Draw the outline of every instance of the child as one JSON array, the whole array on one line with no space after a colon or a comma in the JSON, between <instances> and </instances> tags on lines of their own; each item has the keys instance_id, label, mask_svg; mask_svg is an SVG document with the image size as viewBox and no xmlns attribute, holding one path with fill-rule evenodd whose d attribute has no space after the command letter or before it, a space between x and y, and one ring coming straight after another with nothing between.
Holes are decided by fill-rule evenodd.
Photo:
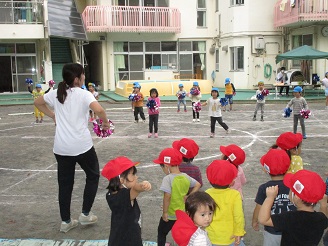
<instances>
[{"instance_id":1,"label":"child","mask_svg":"<svg viewBox=\"0 0 328 246\"><path fill-rule=\"evenodd\" d=\"M191 99L192 103L192 107L196 102L200 102L201 96L200 88L198 82L196 81L194 82L193 83L193 87L191 89L189 94L188 94ZM197 122L200 122L199 116L199 112L194 112L196 111L192 110L193 114L193 122L196 122L196 116L197 118Z\"/></svg>"},{"instance_id":2,"label":"child","mask_svg":"<svg viewBox=\"0 0 328 246\"><path fill-rule=\"evenodd\" d=\"M295 133L290 132L286 132L284 133L283 133L278 137L276 141L276 145L280 148L286 151L290 158L290 166L287 172L288 173L295 173L298 171L303 169L303 162L301 156L300 158L302 142L303 138L301 134L299 133L293 134Z\"/></svg>"},{"instance_id":3,"label":"child","mask_svg":"<svg viewBox=\"0 0 328 246\"><path fill-rule=\"evenodd\" d=\"M283 182L290 189L289 196L290 199L297 208L296 211L278 214L272 214L270 210L278 194L280 187L276 186L270 186L266 188L266 198L259 212L259 222L264 225L271 226L276 230L282 231L281 245L296 245L301 246L318 245L324 232L328 225L328 220L325 214L314 210L316 203L324 197L325 189L325 184L319 175L314 172L306 170L301 170L293 174L287 174L284 178Z\"/></svg>"},{"instance_id":4,"label":"child","mask_svg":"<svg viewBox=\"0 0 328 246\"><path fill-rule=\"evenodd\" d=\"M233 164L237 169L238 171L237 176L234 181L234 183L230 188L234 189L240 192L241 198L243 199L242 187L246 182L246 178L243 169L240 165L244 163L246 156L244 150L239 147L239 146L232 144L231 145L225 146L220 146L220 151L222 152L223 156L222 155L222 160L226 160Z\"/></svg>"},{"instance_id":5,"label":"child","mask_svg":"<svg viewBox=\"0 0 328 246\"><path fill-rule=\"evenodd\" d=\"M195 141L191 139L185 138L181 138L183 139L175 141L172 143L172 147L177 150L182 154L182 162L179 166L180 173L181 172L186 173L197 181L203 186L203 184L201 172L199 167L195 165L191 164L196 155L197 156L199 149L199 147Z\"/></svg>"},{"instance_id":6,"label":"child","mask_svg":"<svg viewBox=\"0 0 328 246\"><path fill-rule=\"evenodd\" d=\"M262 93L264 90L264 83L263 81L259 81L258 83L258 87L259 87L257 91L256 92L256 96L257 100L255 109L253 119L253 121L256 121L256 118L257 112L260 108L261 110L261 121L264 121L263 116L264 118L264 113L265 99L265 95L264 97Z\"/></svg>"},{"instance_id":7,"label":"child","mask_svg":"<svg viewBox=\"0 0 328 246\"><path fill-rule=\"evenodd\" d=\"M42 89L42 88L41 84L36 84L35 88L32 92L31 85L33 85L29 83L28 86L28 90L32 95L35 101L38 97L42 96L50 91L51 87L50 87L44 92ZM42 123L43 121L44 113L38 110L38 108L34 106L34 113L36 120L35 122L38 123ZM40 122L39 119L39 114L40 116Z\"/></svg>"},{"instance_id":8,"label":"child","mask_svg":"<svg viewBox=\"0 0 328 246\"><path fill-rule=\"evenodd\" d=\"M325 108L327 111L328 107L328 72L325 73L325 77L321 82L322 84L325 88L325 93L326 101L325 105L326 103L326 108Z\"/></svg>"},{"instance_id":9,"label":"child","mask_svg":"<svg viewBox=\"0 0 328 246\"><path fill-rule=\"evenodd\" d=\"M293 106L293 116L294 114L293 123L294 121L293 128L293 132L296 133L297 131L298 119L299 119L302 131L303 139L305 139L307 138L305 130L305 126L304 119L299 112L303 109L307 110L308 109L308 105L305 99L301 96L302 90L303 89L299 86L297 86L293 89L293 93L295 97L291 99L291 101L287 104L287 108L291 108L289 107Z\"/></svg>"},{"instance_id":10,"label":"child","mask_svg":"<svg viewBox=\"0 0 328 246\"><path fill-rule=\"evenodd\" d=\"M99 94L95 89L95 84L93 83L88 83L88 89L92 94L95 98L97 100L99 100ZM96 119L96 117L95 113L91 110L89 110L90 118L89 122L90 121L91 122Z\"/></svg>"},{"instance_id":11,"label":"child","mask_svg":"<svg viewBox=\"0 0 328 246\"><path fill-rule=\"evenodd\" d=\"M206 228L209 238L213 245L239 245L244 246L243 240L240 239L246 233L244 229L245 223L241 197L238 191L228 188L233 182L237 175L237 169L231 165L232 164L225 160L215 160L207 167L206 172L208 180L213 187L205 191L214 199L214 200L218 207L218 208L214 214L212 223Z\"/></svg>"},{"instance_id":12,"label":"child","mask_svg":"<svg viewBox=\"0 0 328 246\"><path fill-rule=\"evenodd\" d=\"M179 84L179 89L176 94L177 98L178 96L178 100L177 107L178 107L177 112L180 112L180 104L182 103L184 106L184 112L187 112L186 106L186 102L185 97L187 93L186 92L184 89L184 88L183 84Z\"/></svg>"},{"instance_id":13,"label":"child","mask_svg":"<svg viewBox=\"0 0 328 246\"><path fill-rule=\"evenodd\" d=\"M137 101L133 101L132 105L132 109L134 113L135 121L135 123L137 123L139 122L138 115L139 113L144 123L145 121L145 116L143 110L143 103L144 97L142 93L140 91L141 87L139 83L137 84L135 84L133 88L136 95L137 94L139 98L139 100Z\"/></svg>"},{"instance_id":14,"label":"child","mask_svg":"<svg viewBox=\"0 0 328 246\"><path fill-rule=\"evenodd\" d=\"M228 102L230 106L230 109L227 111L232 111L233 97L235 95L236 91L234 86L232 82L231 84L231 80L230 78L226 78L225 81L225 97ZM225 105L223 111L226 111L226 107Z\"/></svg>"},{"instance_id":15,"label":"child","mask_svg":"<svg viewBox=\"0 0 328 246\"><path fill-rule=\"evenodd\" d=\"M212 246L212 245L205 230L206 227L210 225L216 208L216 203L210 195L205 192L201 191L197 191L189 196L186 200L185 207L185 212L177 209L176 214L177 220L172 229L172 236L176 243L180 246Z\"/></svg>"},{"instance_id":16,"label":"child","mask_svg":"<svg viewBox=\"0 0 328 246\"><path fill-rule=\"evenodd\" d=\"M106 198L108 204L112 212L111 219L110 233L109 238L108 245L113 246L142 246L141 231L141 215L139 206L136 199L140 192L151 190L151 184L147 181L138 182L137 170L135 166L140 163L132 161L126 157L121 156L107 162L102 171L102 175L109 180L108 191Z\"/></svg>"},{"instance_id":17,"label":"child","mask_svg":"<svg viewBox=\"0 0 328 246\"><path fill-rule=\"evenodd\" d=\"M161 104L160 99L158 96L158 92L156 88L152 88L150 91L150 97L148 98L147 107L148 105L149 123L149 129L148 138L152 138L151 137L153 134L153 127L154 129L154 137L157 138L158 138L158 126L159 112L159 108Z\"/></svg>"},{"instance_id":18,"label":"child","mask_svg":"<svg viewBox=\"0 0 328 246\"><path fill-rule=\"evenodd\" d=\"M291 211L295 210L295 207L288 198L289 190L283 183L284 176L288 169L290 164L290 159L287 154L284 150L276 149L270 149L260 160L264 171L270 175L271 180L261 185L258 189L258 191L255 199L256 205L254 209L252 221L252 226L255 231L259 231L259 226L258 222L259 216L259 212L261 208L266 197L266 188L274 185L279 186L279 194L271 205L270 210L271 214L280 214L283 212ZM281 240L281 231L276 229L271 226L265 225L263 234L264 238L264 242L263 245L275 245L280 246Z\"/></svg>"},{"instance_id":19,"label":"child","mask_svg":"<svg viewBox=\"0 0 328 246\"><path fill-rule=\"evenodd\" d=\"M166 175L164 178L160 187L160 190L164 192L163 201L163 213L158 226L158 233L157 240L158 246L165 246L166 241L166 237L169 232L172 228L176 220L175 210L184 210L184 201L190 187L193 187L191 193L198 191L201 185L194 179L190 177L186 174L179 171L179 166L182 161L182 157L179 151L173 148L167 148L160 152L160 156L152 162L156 163L161 165L162 170Z\"/></svg>"},{"instance_id":20,"label":"child","mask_svg":"<svg viewBox=\"0 0 328 246\"><path fill-rule=\"evenodd\" d=\"M226 124L222 119L221 106L220 100L218 96L219 96L219 89L215 87L213 87L211 91L211 97L206 102L202 103L202 107L203 106L209 105L209 109L208 114L210 116L211 124L211 131L210 138L214 138L215 132L215 127L216 121L224 128L227 134L230 133L229 127Z\"/></svg>"}]
</instances>

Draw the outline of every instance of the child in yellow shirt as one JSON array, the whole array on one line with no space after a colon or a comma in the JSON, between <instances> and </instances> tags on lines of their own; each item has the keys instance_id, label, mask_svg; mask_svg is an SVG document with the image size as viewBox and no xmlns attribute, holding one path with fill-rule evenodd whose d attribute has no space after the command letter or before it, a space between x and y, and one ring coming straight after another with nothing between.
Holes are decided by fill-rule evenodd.
<instances>
[{"instance_id":1,"label":"child in yellow shirt","mask_svg":"<svg viewBox=\"0 0 328 246\"><path fill-rule=\"evenodd\" d=\"M35 89L32 90L31 88L32 84L30 83L28 83L28 90L32 95L35 101L38 97L42 96L50 91L51 87L46 91L43 91L42 88L41 84L36 84L36 85ZM34 114L36 119L36 123L42 123L43 121L44 113L40 111L39 110L38 108L34 106ZM40 122L39 119L39 115L40 117Z\"/></svg>"}]
</instances>

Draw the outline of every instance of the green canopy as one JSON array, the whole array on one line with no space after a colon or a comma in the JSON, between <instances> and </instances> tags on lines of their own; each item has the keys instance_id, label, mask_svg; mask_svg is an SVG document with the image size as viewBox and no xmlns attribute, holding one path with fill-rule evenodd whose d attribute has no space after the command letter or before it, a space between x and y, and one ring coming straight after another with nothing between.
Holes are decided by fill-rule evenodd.
<instances>
[{"instance_id":1,"label":"green canopy","mask_svg":"<svg viewBox=\"0 0 328 246\"><path fill-rule=\"evenodd\" d=\"M276 63L278 63L283 60L304 60L323 59L328 59L328 52L323 52L315 49L309 46L305 45L300 47L299 47L287 52L276 56Z\"/></svg>"}]
</instances>

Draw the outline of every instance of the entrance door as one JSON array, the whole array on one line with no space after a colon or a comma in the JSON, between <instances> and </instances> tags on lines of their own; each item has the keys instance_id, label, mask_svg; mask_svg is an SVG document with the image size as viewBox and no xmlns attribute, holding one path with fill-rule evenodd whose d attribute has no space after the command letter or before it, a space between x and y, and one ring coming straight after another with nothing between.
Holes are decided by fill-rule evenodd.
<instances>
[{"instance_id":1,"label":"entrance door","mask_svg":"<svg viewBox=\"0 0 328 246\"><path fill-rule=\"evenodd\" d=\"M13 92L12 81L12 75L11 60L10 56L0 56L0 93L5 92Z\"/></svg>"}]
</instances>

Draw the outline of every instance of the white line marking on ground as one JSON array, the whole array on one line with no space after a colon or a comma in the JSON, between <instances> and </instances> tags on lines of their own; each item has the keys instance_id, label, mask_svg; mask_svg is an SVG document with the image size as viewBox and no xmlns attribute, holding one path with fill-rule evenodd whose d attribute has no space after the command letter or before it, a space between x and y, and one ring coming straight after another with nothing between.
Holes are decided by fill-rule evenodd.
<instances>
[{"instance_id":1,"label":"white line marking on ground","mask_svg":"<svg viewBox=\"0 0 328 246\"><path fill-rule=\"evenodd\" d=\"M26 113L11 113L7 115L12 116L26 115L30 115L35 113L33 112L28 112Z\"/></svg>"}]
</instances>

